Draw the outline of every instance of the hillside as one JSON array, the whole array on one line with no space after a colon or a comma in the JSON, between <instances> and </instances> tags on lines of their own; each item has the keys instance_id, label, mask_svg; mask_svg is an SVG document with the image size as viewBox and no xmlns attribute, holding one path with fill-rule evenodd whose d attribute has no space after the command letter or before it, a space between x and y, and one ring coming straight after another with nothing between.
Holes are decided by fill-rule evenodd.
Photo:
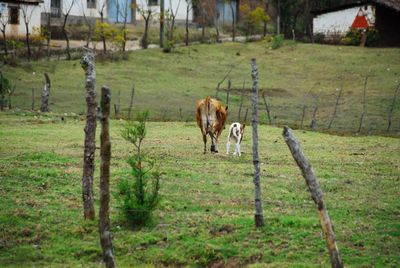
<instances>
[{"instance_id":1,"label":"hillside","mask_svg":"<svg viewBox=\"0 0 400 268\"><path fill-rule=\"evenodd\" d=\"M329 267L329 258L319 225L317 212L300 174L281 136L282 129L263 125L259 127L262 193L265 227L255 231L254 226L251 139L250 128L246 129L242 146L242 158L227 156L223 153L226 131L222 134L219 155L202 154L202 141L199 129L193 122L153 122L148 124L148 137L143 148L155 158L162 173L161 187L162 201L155 214L155 220L152 226L133 231L124 222L113 196L111 203L111 217L114 249L118 267L189 266L199 267L225 265L250 265L254 267ZM81 203L81 172L84 122L78 118L66 117L62 122L58 116L46 115L42 116L24 112L0 114L0 267L102 267L97 222L83 222ZM303 131L294 131L318 176L335 229L338 243L346 267L398 267L400 263L399 220L400 202L398 190L400 186L400 139L385 137L343 137ZM122 121L114 119L111 123L112 154L111 191L115 194L117 181L129 173L125 160L131 148L120 136ZM61 63L69 66L78 73L78 67L72 67L74 63ZM98 185L98 167L97 163L95 184ZM55 74L62 74L60 66ZM94 188L98 202L98 188ZM79 109L76 103L70 109ZM68 100L72 104L72 95Z\"/></svg>"},{"instance_id":2,"label":"hillside","mask_svg":"<svg viewBox=\"0 0 400 268\"><path fill-rule=\"evenodd\" d=\"M152 120L192 121L195 101L208 95L214 95L217 84L234 65L233 69L228 78L233 82L229 100L230 114L230 121L237 120L242 86L245 81L245 94L241 120L250 104L247 94L251 86L250 67L250 58L257 58L260 81L260 94L265 91L274 122L279 125L288 124L293 127L299 127L305 105L304 127L308 128L318 96L317 129L326 130L331 119L339 88L343 87L343 94L338 107L337 116L330 131L344 133L355 132L358 128L362 107L363 92L365 76L369 75L366 94L366 114L362 132L382 133L386 131L388 111L400 76L400 49L347 47L305 44L288 44L278 50L271 50L266 43L228 43L213 45L197 45L177 48L173 53L167 54L158 49L140 50L129 53L129 59L116 62L97 62L97 86L107 84L113 91L113 103L121 105L122 116L126 116L132 89L135 86L134 111L146 108L151 109ZM51 110L60 113L84 113L85 107L83 80L84 75L78 60L72 61L40 61L18 67L1 66L2 72L17 86L12 105L24 110L31 109L32 99L32 88L35 88L35 110L39 107L44 72L48 72L52 81ZM399 131L400 107L397 102L394 112L392 131L393 135ZM262 98L260 97L261 123L268 123ZM225 92L220 92L219 96L225 103L226 99ZM220 88L226 90L227 80Z\"/></svg>"}]
</instances>

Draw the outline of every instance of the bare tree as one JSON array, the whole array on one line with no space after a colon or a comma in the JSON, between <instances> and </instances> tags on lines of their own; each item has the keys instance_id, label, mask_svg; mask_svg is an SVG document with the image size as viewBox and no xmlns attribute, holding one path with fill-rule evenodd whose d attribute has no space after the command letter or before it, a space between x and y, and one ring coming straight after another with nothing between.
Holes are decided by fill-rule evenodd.
<instances>
[{"instance_id":1,"label":"bare tree","mask_svg":"<svg viewBox=\"0 0 400 268\"><path fill-rule=\"evenodd\" d=\"M93 179L95 163L95 153L96 145L95 147L96 127L96 113L97 107L95 86L96 82L95 55L90 49L83 56L81 60L81 65L85 72L86 102L87 106L86 125L84 130L85 134L84 149L83 172L82 181L83 197L84 219L94 219L95 215L93 189Z\"/></svg>"},{"instance_id":2,"label":"bare tree","mask_svg":"<svg viewBox=\"0 0 400 268\"><path fill-rule=\"evenodd\" d=\"M168 16L167 15L168 32L167 36L169 42L173 42L174 36L175 27L176 17L180 6L181 0L178 0L178 2L175 11L173 8L172 4L172 0L169 0L169 8L167 12Z\"/></svg>"},{"instance_id":3,"label":"bare tree","mask_svg":"<svg viewBox=\"0 0 400 268\"><path fill-rule=\"evenodd\" d=\"M255 171L254 174L255 196L255 223L256 227L260 227L264 225L263 213L262 206L261 189L260 182L260 164L258 150L258 111L257 107L258 99L258 70L256 64L256 59L253 58L251 62L252 67L252 71L251 75L253 80L252 93L252 129L253 151L253 162Z\"/></svg>"},{"instance_id":4,"label":"bare tree","mask_svg":"<svg viewBox=\"0 0 400 268\"><path fill-rule=\"evenodd\" d=\"M38 6L34 6L25 4L20 6L22 7L21 8L26 31L25 36L27 48L27 53L28 61L30 61L32 53L31 51L30 40L30 32L29 27L31 19L32 19L33 13L37 7Z\"/></svg>"},{"instance_id":5,"label":"bare tree","mask_svg":"<svg viewBox=\"0 0 400 268\"><path fill-rule=\"evenodd\" d=\"M339 253L339 250L337 246L336 241L335 235L333 229L333 225L328 214L323 198L323 194L320 187L312 166L304 155L299 143L293 135L291 129L285 126L284 128L283 135L284 139L288 146L295 161L300 169L308 187L311 194L313 200L317 206L321 228L323 232L327 245L330 257L331 263L333 268L344 268L343 263Z\"/></svg>"},{"instance_id":6,"label":"bare tree","mask_svg":"<svg viewBox=\"0 0 400 268\"><path fill-rule=\"evenodd\" d=\"M0 13L0 29L2 33L3 39L4 52L6 56L8 53L7 45L6 32L6 28L9 22L9 18L7 14L5 13Z\"/></svg>"},{"instance_id":7,"label":"bare tree","mask_svg":"<svg viewBox=\"0 0 400 268\"><path fill-rule=\"evenodd\" d=\"M166 1L162 0L160 2L160 35L159 39L160 43L160 48L163 48L164 46L164 29L165 11L165 2Z\"/></svg>"},{"instance_id":8,"label":"bare tree","mask_svg":"<svg viewBox=\"0 0 400 268\"><path fill-rule=\"evenodd\" d=\"M189 14L190 12L193 8L193 1L197 1L195 0L185 0L187 5L186 7L186 11L185 28L185 45L188 46L189 44Z\"/></svg>"},{"instance_id":9,"label":"bare tree","mask_svg":"<svg viewBox=\"0 0 400 268\"><path fill-rule=\"evenodd\" d=\"M66 45L67 45L66 49L67 55L67 60L71 60L70 47L69 42L69 38L68 33L66 29L66 25L67 23L68 17L75 3L75 0L71 0L70 4L62 8L63 20L62 28L62 32L66 41ZM64 4L68 2L66 1L65 1Z\"/></svg>"},{"instance_id":10,"label":"bare tree","mask_svg":"<svg viewBox=\"0 0 400 268\"><path fill-rule=\"evenodd\" d=\"M50 79L47 73L44 73L45 81L42 93L41 104L41 109L40 107L41 112L49 112L49 101L51 82L50 84Z\"/></svg>"},{"instance_id":11,"label":"bare tree","mask_svg":"<svg viewBox=\"0 0 400 268\"><path fill-rule=\"evenodd\" d=\"M110 169L111 147L109 128L110 103L111 97L110 89L104 86L102 87L101 104L101 115L100 119L101 125L100 145L101 149L100 154L101 158L100 175L100 198L99 221L99 228L100 240L103 253L103 260L107 268L111 268L115 267L115 261L112 250L112 243L110 223L109 212L110 190L109 191Z\"/></svg>"},{"instance_id":12,"label":"bare tree","mask_svg":"<svg viewBox=\"0 0 400 268\"><path fill-rule=\"evenodd\" d=\"M122 50L124 53L126 49L127 35L127 26L128 14L130 7L130 0L123 0L122 7L119 8L119 13L122 18L123 22L122 31L123 39ZM119 1L117 1L117 2L119 6Z\"/></svg>"},{"instance_id":13,"label":"bare tree","mask_svg":"<svg viewBox=\"0 0 400 268\"><path fill-rule=\"evenodd\" d=\"M149 1L147 0L141 0L141 4L140 5L139 4L137 9L139 13L142 17L145 22L145 27L142 39L141 40L141 45L144 49L148 48L148 34L151 20L152 20L155 14L155 10L149 5ZM145 4L142 2L145 1Z\"/></svg>"},{"instance_id":14,"label":"bare tree","mask_svg":"<svg viewBox=\"0 0 400 268\"><path fill-rule=\"evenodd\" d=\"M86 15L84 3L84 1L77 1L77 2L82 13L82 16L86 25L88 28L88 33L86 39L86 43L85 47L88 48L92 38L94 29L94 25L93 23Z\"/></svg>"},{"instance_id":15,"label":"bare tree","mask_svg":"<svg viewBox=\"0 0 400 268\"><path fill-rule=\"evenodd\" d=\"M100 37L102 41L103 45L103 51L105 55L107 51L106 42L106 35L104 31L103 25L105 22L104 23L104 18L105 14L104 14L107 2L106 0L102 0L102 3L100 4L100 8L97 10L100 15L101 28Z\"/></svg>"},{"instance_id":16,"label":"bare tree","mask_svg":"<svg viewBox=\"0 0 400 268\"><path fill-rule=\"evenodd\" d=\"M225 2L229 3L229 4L231 11L232 27L232 42L236 41L235 40L236 32L236 21L235 10L233 5L233 1L231 0L225 0ZM235 3L237 3L236 0Z\"/></svg>"}]
</instances>

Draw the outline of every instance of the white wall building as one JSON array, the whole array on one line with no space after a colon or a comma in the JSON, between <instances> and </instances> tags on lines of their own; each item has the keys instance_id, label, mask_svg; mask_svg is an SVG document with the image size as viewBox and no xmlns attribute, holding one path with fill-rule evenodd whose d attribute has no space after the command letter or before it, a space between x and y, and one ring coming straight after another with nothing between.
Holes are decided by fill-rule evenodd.
<instances>
[{"instance_id":1,"label":"white wall building","mask_svg":"<svg viewBox=\"0 0 400 268\"><path fill-rule=\"evenodd\" d=\"M0 27L4 27L2 26L5 25L6 31L6 36L10 36L16 38L24 38L26 34L26 30L25 21L29 22L28 23L28 28L30 33L32 33L35 27L40 29L41 11L41 7L43 0L0 0L0 18L1 22Z\"/></svg>"},{"instance_id":2,"label":"white wall building","mask_svg":"<svg viewBox=\"0 0 400 268\"><path fill-rule=\"evenodd\" d=\"M173 10L174 14L176 11L176 20L178 21L182 21L186 20L187 7L188 5L186 1L184 0L164 0L164 9L166 13L169 10ZM140 8L144 10L146 10L150 8L155 14L159 14L160 12L160 0L136 0L138 8ZM143 19L139 12L136 12L136 20L139 21L143 20ZM193 11L194 10L190 9L189 14L189 21L193 21ZM160 17L156 15L155 20L156 20Z\"/></svg>"},{"instance_id":3,"label":"white wall building","mask_svg":"<svg viewBox=\"0 0 400 268\"><path fill-rule=\"evenodd\" d=\"M313 28L314 34L322 33L328 36L332 34L337 34L344 35L349 29L356 17L360 10L360 8L365 15L370 26L373 26L375 22L375 7L371 5L367 5L363 6L359 6L347 8L342 10L332 11L317 15L313 20Z\"/></svg>"},{"instance_id":4,"label":"white wall building","mask_svg":"<svg viewBox=\"0 0 400 268\"><path fill-rule=\"evenodd\" d=\"M105 19L107 16L107 3L106 5L107 0L44 0L44 4L42 6L42 13L50 13L53 18L61 17L62 15L67 13L67 11L71 8L69 16L74 17L82 17L84 13L86 17L100 18L100 14L99 11L104 7L104 11L103 9Z\"/></svg>"}]
</instances>

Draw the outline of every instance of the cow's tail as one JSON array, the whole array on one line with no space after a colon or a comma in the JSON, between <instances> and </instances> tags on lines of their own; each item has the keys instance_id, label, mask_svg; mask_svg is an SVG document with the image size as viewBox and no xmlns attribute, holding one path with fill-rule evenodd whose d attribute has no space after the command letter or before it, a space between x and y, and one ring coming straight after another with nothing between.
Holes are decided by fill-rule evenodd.
<instances>
[{"instance_id":1,"label":"cow's tail","mask_svg":"<svg viewBox=\"0 0 400 268\"><path fill-rule=\"evenodd\" d=\"M205 100L205 107L206 123L206 132L209 132L209 128L211 124L210 114L211 104L211 97L209 96L207 96Z\"/></svg>"}]
</instances>

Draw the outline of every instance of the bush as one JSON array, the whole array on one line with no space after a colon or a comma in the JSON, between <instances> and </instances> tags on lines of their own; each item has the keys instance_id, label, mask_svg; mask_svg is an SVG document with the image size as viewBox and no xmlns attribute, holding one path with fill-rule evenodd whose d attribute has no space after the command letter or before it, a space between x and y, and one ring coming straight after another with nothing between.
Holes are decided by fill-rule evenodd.
<instances>
[{"instance_id":1,"label":"bush","mask_svg":"<svg viewBox=\"0 0 400 268\"><path fill-rule=\"evenodd\" d=\"M352 45L356 46L360 45L362 35L360 30L350 28L346 33L345 37L341 39L341 44L346 45ZM372 27L369 27L366 32L367 36L366 41L366 46L374 46L378 45L379 41L379 33L376 28Z\"/></svg>"},{"instance_id":2,"label":"bush","mask_svg":"<svg viewBox=\"0 0 400 268\"><path fill-rule=\"evenodd\" d=\"M316 33L314 36L314 42L316 43L323 44L325 41L325 34L323 33Z\"/></svg>"},{"instance_id":3,"label":"bush","mask_svg":"<svg viewBox=\"0 0 400 268\"><path fill-rule=\"evenodd\" d=\"M282 34L274 36L273 40L272 38L271 47L273 49L277 49L281 47L282 45L283 47L284 41L284 36Z\"/></svg>"},{"instance_id":4,"label":"bush","mask_svg":"<svg viewBox=\"0 0 400 268\"><path fill-rule=\"evenodd\" d=\"M152 213L158 204L159 200L159 190L160 186L159 182L160 178L160 173L156 171L152 171L156 162L143 154L142 149L142 143L146 135L146 123L149 113L146 111L139 114L135 123L129 122L124 128L121 135L127 141L133 144L136 150L135 154L128 158L127 162L131 168L131 176L121 179L118 184L118 193L117 198L121 204L121 209L128 222L134 226L142 226L151 222L152 217Z\"/></svg>"}]
</instances>

